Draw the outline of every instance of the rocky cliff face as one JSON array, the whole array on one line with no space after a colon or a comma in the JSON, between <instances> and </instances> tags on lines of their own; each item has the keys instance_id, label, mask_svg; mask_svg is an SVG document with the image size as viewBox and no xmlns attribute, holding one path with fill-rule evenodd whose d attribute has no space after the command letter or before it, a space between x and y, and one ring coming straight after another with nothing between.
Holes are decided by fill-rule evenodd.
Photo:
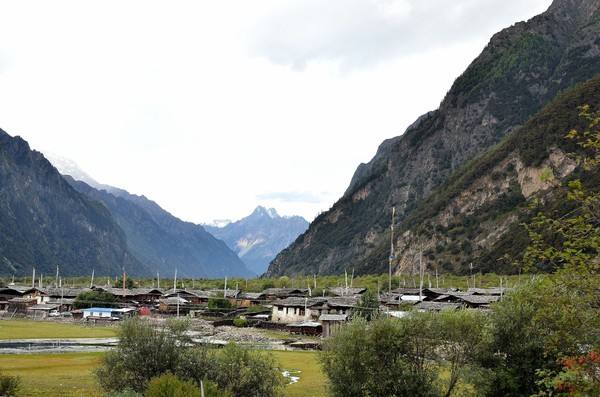
<instances>
[{"instance_id":1,"label":"rocky cliff face","mask_svg":"<svg viewBox=\"0 0 600 397\"><path fill-rule=\"evenodd\" d=\"M279 216L274 208L269 209L259 206L248 216L236 222L230 223L222 227L205 226L208 231L216 237L225 241L229 247L237 253L251 271L258 275L263 274L267 269L269 262L282 250L288 246L302 233L308 228L308 222L303 218L298 216L288 217Z\"/></svg>"},{"instance_id":2,"label":"rocky cliff face","mask_svg":"<svg viewBox=\"0 0 600 397\"><path fill-rule=\"evenodd\" d=\"M120 273L123 265L131 274L142 274L148 271L128 252L125 235L105 207L79 193L68 184L42 154L31 150L27 142L19 137L12 137L0 129L0 273L7 275L13 274L20 275L31 274L32 268L36 268L37 274L54 274L57 265L61 266L63 275L90 274L93 268L97 274L115 275Z\"/></svg>"},{"instance_id":3,"label":"rocky cliff face","mask_svg":"<svg viewBox=\"0 0 600 397\"><path fill-rule=\"evenodd\" d=\"M578 107L585 103L596 109L600 108L600 77L597 77L558 96L555 100L502 143L466 165L453 175L452 180L437 190L415 211L398 225L399 238L395 241L398 257L394 267L397 272L411 272L416 255L422 250L427 268L458 273L467 272L472 262L476 271L517 272L511 265L512 261L520 258L529 241L522 223L529 222L532 214L538 211L548 211L555 216L571 211L572 203L565 198L564 181L576 177L593 190L600 188L597 175L582 171L570 153L581 149L565 138L566 133L572 129L584 130L586 123L578 115ZM386 258L383 252L388 252L390 246L384 245L369 259L378 263ZM533 199L540 204L532 212L530 205Z\"/></svg>"},{"instance_id":4,"label":"rocky cliff face","mask_svg":"<svg viewBox=\"0 0 600 397\"><path fill-rule=\"evenodd\" d=\"M336 273L352 267L363 273L381 271L387 264L371 261L384 241L393 205L399 212L399 222L411 214L433 191L447 181L457 169L516 130L562 90L590 78L600 71L600 0L556 0L548 11L527 22L519 23L495 35L482 53L456 81L438 109L421 117L401 136L384 141L371 162L359 166L344 196L327 212L316 218L305 233L271 263L268 275L304 273Z\"/></svg>"}]
</instances>

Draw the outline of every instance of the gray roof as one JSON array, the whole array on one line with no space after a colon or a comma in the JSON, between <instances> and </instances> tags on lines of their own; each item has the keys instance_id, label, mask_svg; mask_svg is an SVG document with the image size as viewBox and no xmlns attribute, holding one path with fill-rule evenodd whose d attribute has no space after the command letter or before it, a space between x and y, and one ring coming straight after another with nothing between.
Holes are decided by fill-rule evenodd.
<instances>
[{"instance_id":1,"label":"gray roof","mask_svg":"<svg viewBox=\"0 0 600 397\"><path fill-rule=\"evenodd\" d=\"M469 288L466 292L476 295L499 295L507 293L510 289L506 288L501 288L497 287L495 288Z\"/></svg>"},{"instance_id":2,"label":"gray roof","mask_svg":"<svg viewBox=\"0 0 600 397\"><path fill-rule=\"evenodd\" d=\"M303 307L305 306L310 307L321 304L327 302L327 298L323 298L319 297L315 298L291 297L283 299L273 302L273 306L294 307Z\"/></svg>"},{"instance_id":3,"label":"gray roof","mask_svg":"<svg viewBox=\"0 0 600 397\"><path fill-rule=\"evenodd\" d=\"M31 310L53 310L57 309L60 305L56 304L36 304L38 305L34 305L29 308Z\"/></svg>"},{"instance_id":4,"label":"gray roof","mask_svg":"<svg viewBox=\"0 0 600 397\"><path fill-rule=\"evenodd\" d=\"M368 289L364 288L360 288L356 287L352 288L338 287L332 287L334 288L329 288L328 291L332 294L338 296L349 296L358 295L364 293Z\"/></svg>"},{"instance_id":5,"label":"gray roof","mask_svg":"<svg viewBox=\"0 0 600 397\"><path fill-rule=\"evenodd\" d=\"M279 297L283 297L291 295L300 295L304 296L308 293L308 289L285 288L268 288L263 291L263 294L267 295L271 295Z\"/></svg>"},{"instance_id":6,"label":"gray roof","mask_svg":"<svg viewBox=\"0 0 600 397\"><path fill-rule=\"evenodd\" d=\"M460 297L462 298L460 299L469 304L480 305L486 305L492 303L497 302L500 300L500 296L496 295L467 295Z\"/></svg>"},{"instance_id":7,"label":"gray roof","mask_svg":"<svg viewBox=\"0 0 600 397\"><path fill-rule=\"evenodd\" d=\"M305 327L316 328L322 326L320 323L311 321L305 321L305 322L293 324L288 324L288 327Z\"/></svg>"},{"instance_id":8,"label":"gray roof","mask_svg":"<svg viewBox=\"0 0 600 397\"><path fill-rule=\"evenodd\" d=\"M91 288L62 288L52 287L44 289L44 292L48 295L52 297L75 297L81 293L91 291Z\"/></svg>"},{"instance_id":9,"label":"gray roof","mask_svg":"<svg viewBox=\"0 0 600 397\"><path fill-rule=\"evenodd\" d=\"M359 299L358 297L332 297L327 299L327 305L330 307L344 307L348 308L357 306Z\"/></svg>"},{"instance_id":10,"label":"gray roof","mask_svg":"<svg viewBox=\"0 0 600 397\"><path fill-rule=\"evenodd\" d=\"M23 295L27 293L38 291L42 293L42 294L46 293L44 291L36 287L31 287L15 285L14 285L6 287L0 288L0 293L15 293L21 295Z\"/></svg>"},{"instance_id":11,"label":"gray roof","mask_svg":"<svg viewBox=\"0 0 600 397\"><path fill-rule=\"evenodd\" d=\"M180 305L189 303L189 301L185 299L180 297L173 296L166 298L162 299L161 298L159 302L164 304L171 305L176 305L179 303Z\"/></svg>"},{"instance_id":12,"label":"gray roof","mask_svg":"<svg viewBox=\"0 0 600 397\"><path fill-rule=\"evenodd\" d=\"M100 287L96 290L106 292L111 294L115 296L126 297L130 297L142 295L154 294L158 295L162 295L163 292L161 290L153 288L139 288L127 289L111 287Z\"/></svg>"},{"instance_id":13,"label":"gray roof","mask_svg":"<svg viewBox=\"0 0 600 397\"><path fill-rule=\"evenodd\" d=\"M345 314L323 314L319 317L319 321L346 321L347 319L347 315Z\"/></svg>"},{"instance_id":14,"label":"gray roof","mask_svg":"<svg viewBox=\"0 0 600 397\"><path fill-rule=\"evenodd\" d=\"M413 306L418 310L437 311L449 309L458 309L462 305L458 303L433 302L435 301L422 301Z\"/></svg>"},{"instance_id":15,"label":"gray roof","mask_svg":"<svg viewBox=\"0 0 600 397\"><path fill-rule=\"evenodd\" d=\"M237 298L240 292L239 290L231 289L227 289L226 291L223 289L210 289L212 290L205 291L206 293L207 291L210 296L219 297L223 297L225 293L225 298Z\"/></svg>"},{"instance_id":16,"label":"gray roof","mask_svg":"<svg viewBox=\"0 0 600 397\"><path fill-rule=\"evenodd\" d=\"M264 297L266 295L265 294L261 292L257 293L249 292L242 292L244 293L240 293L239 298L242 299L258 300Z\"/></svg>"}]
</instances>

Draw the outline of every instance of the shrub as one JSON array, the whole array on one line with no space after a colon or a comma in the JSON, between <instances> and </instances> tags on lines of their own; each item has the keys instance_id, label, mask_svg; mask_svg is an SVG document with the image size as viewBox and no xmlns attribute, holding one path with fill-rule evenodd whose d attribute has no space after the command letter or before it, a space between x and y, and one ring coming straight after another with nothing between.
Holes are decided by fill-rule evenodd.
<instances>
[{"instance_id":1,"label":"shrub","mask_svg":"<svg viewBox=\"0 0 600 397\"><path fill-rule=\"evenodd\" d=\"M232 305L230 301L225 298L210 297L208 301L208 308L212 310L218 310L225 309L227 310L232 308Z\"/></svg>"},{"instance_id":2,"label":"shrub","mask_svg":"<svg viewBox=\"0 0 600 397\"><path fill-rule=\"evenodd\" d=\"M185 381L181 380L171 373L166 373L158 377L152 379L149 383L145 393L144 392L144 397L200 397L200 390L195 384L189 381Z\"/></svg>"},{"instance_id":3,"label":"shrub","mask_svg":"<svg viewBox=\"0 0 600 397\"><path fill-rule=\"evenodd\" d=\"M241 328L249 326L247 320L243 318L238 317L233 320L233 326Z\"/></svg>"},{"instance_id":4,"label":"shrub","mask_svg":"<svg viewBox=\"0 0 600 397\"><path fill-rule=\"evenodd\" d=\"M261 352L249 350L238 346L234 344L229 344L223 349L215 353L213 361L215 365L209 378L217 384L220 389L230 392L233 397L274 397L280 395L280 390L283 385L283 377L279 371L271 355Z\"/></svg>"},{"instance_id":5,"label":"shrub","mask_svg":"<svg viewBox=\"0 0 600 397\"><path fill-rule=\"evenodd\" d=\"M15 376L11 376L0 373L0 395L5 396L12 397L17 396L21 385L21 381L19 377Z\"/></svg>"}]
</instances>

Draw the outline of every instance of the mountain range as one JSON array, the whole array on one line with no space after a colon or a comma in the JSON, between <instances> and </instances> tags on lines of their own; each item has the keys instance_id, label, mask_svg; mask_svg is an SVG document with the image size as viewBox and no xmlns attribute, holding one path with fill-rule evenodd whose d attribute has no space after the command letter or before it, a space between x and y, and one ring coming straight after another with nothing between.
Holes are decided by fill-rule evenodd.
<instances>
[{"instance_id":1,"label":"mountain range","mask_svg":"<svg viewBox=\"0 0 600 397\"><path fill-rule=\"evenodd\" d=\"M117 275L124 269L132 275L154 276L158 271L165 277L172 277L176 268L180 277L201 277L212 278L228 276L250 277L254 275L227 245L210 234L201 226L178 219L144 196L133 195L122 189L100 184L77 167L73 162L52 156L63 173L70 174L85 181L80 181L68 175L63 175L39 152L32 150L23 138L11 136L0 130L0 274L29 274L35 266L38 274L54 274L58 265L63 275L79 275L94 272L100 275Z\"/></svg>"},{"instance_id":2,"label":"mountain range","mask_svg":"<svg viewBox=\"0 0 600 397\"><path fill-rule=\"evenodd\" d=\"M259 275L265 272L272 259L282 250L290 244L308 228L308 222L300 216L280 216L275 209L259 206L248 216L238 221L226 223L216 222L219 226L204 225L205 229L214 236L225 241L230 248L234 250L251 271Z\"/></svg>"},{"instance_id":3,"label":"mountain range","mask_svg":"<svg viewBox=\"0 0 600 397\"><path fill-rule=\"evenodd\" d=\"M569 124L557 121L572 120L580 100L595 98L594 82L565 97L558 94L590 79L600 72L600 0L555 0L548 10L526 22L518 23L494 35L484 50L456 80L438 109L419 117L403 135L384 141L371 161L358 167L345 193L330 210L318 216L295 242L276 257L270 265L266 275L331 274L354 268L357 273L379 273L387 270L392 207L396 209L395 227L403 232L393 241L401 252L394 271L400 271L416 252L426 248L431 265L463 273L472 261L489 271L501 267L497 257L508 250L497 250L497 243L509 248L519 206L541 189L523 183L524 179L535 181L540 166L550 167L559 178L573 172L558 137ZM450 235L427 233L418 238L413 237L426 225L435 231L444 230ZM470 215L476 214L496 214L498 218L480 218ZM492 181L486 179L481 170L488 170ZM468 218L475 226L465 227ZM561 113L550 117L552 111Z\"/></svg>"},{"instance_id":4,"label":"mountain range","mask_svg":"<svg viewBox=\"0 0 600 397\"><path fill-rule=\"evenodd\" d=\"M54 274L57 264L63 269L62 273L66 275L89 274L93 268L99 274L114 275L120 273L123 266L132 274L143 274L149 271L128 249L125 234L105 206L77 192L60 174L40 152L31 150L27 142L19 137L13 137L0 129L0 274L31 274L32 268L36 268L39 273Z\"/></svg>"}]
</instances>

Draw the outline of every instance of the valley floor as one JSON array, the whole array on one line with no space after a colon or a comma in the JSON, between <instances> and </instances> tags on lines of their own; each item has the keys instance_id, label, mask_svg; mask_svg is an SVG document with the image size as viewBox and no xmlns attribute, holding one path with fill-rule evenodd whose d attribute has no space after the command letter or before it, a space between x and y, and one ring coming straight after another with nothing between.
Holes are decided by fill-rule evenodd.
<instances>
[{"instance_id":1,"label":"valley floor","mask_svg":"<svg viewBox=\"0 0 600 397\"><path fill-rule=\"evenodd\" d=\"M94 377L93 371L99 364L103 353L64 353L62 354L36 354L0 355L0 369L3 373L20 376L23 384L20 396L25 397L77 397L81 396L98 397L102 395ZM314 352L282 352L272 352L281 367L282 371L288 371L294 376L301 377L297 383L286 386L283 396L290 397L325 397L325 378L321 371Z\"/></svg>"}]
</instances>

